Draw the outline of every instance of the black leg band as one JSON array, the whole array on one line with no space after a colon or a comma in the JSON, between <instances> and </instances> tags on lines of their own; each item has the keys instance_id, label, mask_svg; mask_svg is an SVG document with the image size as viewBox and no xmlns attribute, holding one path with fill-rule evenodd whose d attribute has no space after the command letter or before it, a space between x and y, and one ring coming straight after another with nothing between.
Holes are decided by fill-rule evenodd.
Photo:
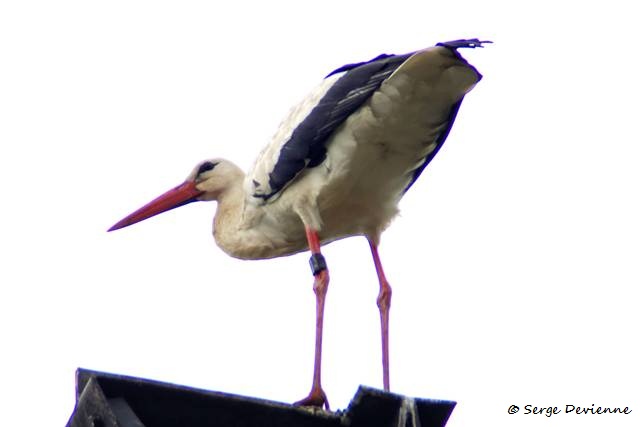
<instances>
[{"instance_id":1,"label":"black leg band","mask_svg":"<svg viewBox=\"0 0 640 427\"><path fill-rule=\"evenodd\" d=\"M314 276L321 272L322 271L327 269L327 267L325 259L322 254L318 253L313 253L309 261L312 272Z\"/></svg>"}]
</instances>

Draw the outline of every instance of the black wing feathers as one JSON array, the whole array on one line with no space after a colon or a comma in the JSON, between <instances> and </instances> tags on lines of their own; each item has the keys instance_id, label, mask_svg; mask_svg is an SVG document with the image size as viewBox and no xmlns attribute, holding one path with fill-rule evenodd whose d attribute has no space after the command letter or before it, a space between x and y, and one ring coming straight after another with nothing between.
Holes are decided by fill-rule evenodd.
<instances>
[{"instance_id":1,"label":"black wing feathers","mask_svg":"<svg viewBox=\"0 0 640 427\"><path fill-rule=\"evenodd\" d=\"M289 139L281 148L278 159L269 175L269 194L255 192L253 196L266 201L284 189L303 169L314 167L322 163L326 156L327 148L326 143L333 132L372 95L393 72L414 53L402 55L393 55L383 54L367 62L348 64L334 70L327 77L344 72L345 74L337 80L308 115L296 128ZM449 133L461 103L462 99L451 107L446 127L437 139L435 148L413 172L413 178L404 191L408 190L440 149ZM454 51L460 48L478 48L489 42L476 39L463 39L436 44ZM254 188L258 189L259 185L254 179Z\"/></svg>"},{"instance_id":2,"label":"black wing feathers","mask_svg":"<svg viewBox=\"0 0 640 427\"><path fill-rule=\"evenodd\" d=\"M355 63L349 64L344 65L334 70L325 77L326 78L332 75L336 74L353 69L366 64L369 63L388 58L395 55L382 54L369 61Z\"/></svg>"},{"instance_id":3,"label":"black wing feathers","mask_svg":"<svg viewBox=\"0 0 640 427\"><path fill-rule=\"evenodd\" d=\"M305 168L317 166L324 161L327 148L325 144L331 134L377 90L385 79L389 77L411 54L403 55L381 55L369 62L346 65L334 71L330 75L345 71L345 75L338 79L309 114L294 130L289 140L282 146L279 157L272 171L269 175L269 185L271 190L270 194L254 194L254 197L259 197L266 200L278 193Z\"/></svg>"}]
</instances>

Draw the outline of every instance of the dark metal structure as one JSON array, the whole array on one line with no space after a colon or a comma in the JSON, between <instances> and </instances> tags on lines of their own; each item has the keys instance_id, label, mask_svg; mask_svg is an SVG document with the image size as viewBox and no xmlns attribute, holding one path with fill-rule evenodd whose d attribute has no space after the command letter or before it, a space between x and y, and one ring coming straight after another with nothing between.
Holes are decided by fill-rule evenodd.
<instances>
[{"instance_id":1,"label":"dark metal structure","mask_svg":"<svg viewBox=\"0 0 640 427\"><path fill-rule=\"evenodd\" d=\"M255 427L289 427L440 427L445 425L456 403L451 401L423 399L416 399L361 386L346 410L333 413L319 409L298 407L278 402L192 388L138 378L104 373L79 368L76 375L76 406L66 427Z\"/></svg>"}]
</instances>

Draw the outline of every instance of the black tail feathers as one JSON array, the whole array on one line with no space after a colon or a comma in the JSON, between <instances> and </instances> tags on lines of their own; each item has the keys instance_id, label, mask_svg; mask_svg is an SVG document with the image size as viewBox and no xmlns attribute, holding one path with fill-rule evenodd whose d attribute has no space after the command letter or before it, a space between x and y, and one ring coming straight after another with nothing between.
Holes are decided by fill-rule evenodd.
<instances>
[{"instance_id":1,"label":"black tail feathers","mask_svg":"<svg viewBox=\"0 0 640 427\"><path fill-rule=\"evenodd\" d=\"M446 47L450 49L467 48L480 48L484 47L483 44L487 44L494 43L491 41L482 41L476 38L474 39L462 39L445 42L437 43L436 46L441 46Z\"/></svg>"}]
</instances>

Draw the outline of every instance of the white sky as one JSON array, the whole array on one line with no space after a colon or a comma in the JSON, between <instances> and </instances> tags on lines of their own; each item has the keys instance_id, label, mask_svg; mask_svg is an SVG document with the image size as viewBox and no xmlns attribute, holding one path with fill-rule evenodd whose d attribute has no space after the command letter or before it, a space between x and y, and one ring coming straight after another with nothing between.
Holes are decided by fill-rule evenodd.
<instances>
[{"instance_id":1,"label":"white sky","mask_svg":"<svg viewBox=\"0 0 640 427\"><path fill-rule=\"evenodd\" d=\"M403 53L451 39L477 37L495 41L489 48L462 52L486 77L465 100L447 143L401 204L403 213L384 236L380 254L394 290L391 318L391 384L395 393L459 401L448 426L577 425L638 426L640 417L638 326L638 299L640 242L638 97L637 14L630 2L484 1L428 2L219 2L125 1L6 1L0 5L0 173L3 199L0 225L0 426L64 425L74 406L74 369L82 367L287 402L305 397L311 382L315 304L306 254L264 262L244 262L226 257L213 243L210 223L216 204L193 204L115 233L105 233L111 224L182 180L198 160L225 156L247 169L289 108L333 68L383 53ZM377 282L365 239L354 238L324 248L332 276L326 310L323 384L334 409L345 408L359 384L381 387ZM508 405L592 405L632 407L628 416L507 415Z\"/></svg>"}]
</instances>

